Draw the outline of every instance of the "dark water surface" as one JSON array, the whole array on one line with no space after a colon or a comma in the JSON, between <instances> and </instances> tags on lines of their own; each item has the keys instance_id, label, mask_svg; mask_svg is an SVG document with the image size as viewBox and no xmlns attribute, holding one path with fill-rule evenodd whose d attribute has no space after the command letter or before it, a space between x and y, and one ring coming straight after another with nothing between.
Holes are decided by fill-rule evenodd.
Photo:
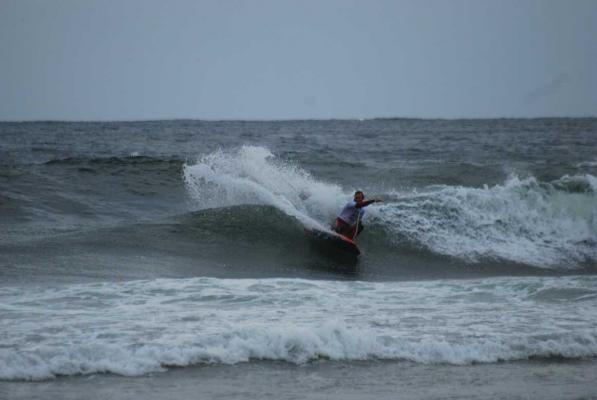
<instances>
[{"instance_id":1,"label":"dark water surface","mask_svg":"<svg viewBox=\"0 0 597 400\"><path fill-rule=\"evenodd\" d=\"M224 277L260 276L335 277L334 263L306 250L301 226L308 218L327 225L356 188L386 199L384 206L370 208L366 234L359 239L366 254L356 272L358 279L398 279L497 274L594 273L596 260L597 119L539 119L535 120L384 120L356 121L224 122L178 121L89 123L0 123L0 225L2 232L2 276L12 279L50 274L59 280L65 276L110 278L175 277L204 275ZM134 257L150 255L152 260L137 263ZM79 260L87 255L96 259L91 264ZM44 258L43 266L31 261Z\"/></svg>"}]
</instances>

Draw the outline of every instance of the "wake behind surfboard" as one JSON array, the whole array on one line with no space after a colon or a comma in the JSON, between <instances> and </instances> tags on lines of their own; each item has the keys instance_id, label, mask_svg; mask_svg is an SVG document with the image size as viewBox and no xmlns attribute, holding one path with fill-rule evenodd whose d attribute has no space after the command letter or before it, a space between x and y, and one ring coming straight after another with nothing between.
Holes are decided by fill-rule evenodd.
<instances>
[{"instance_id":1,"label":"wake behind surfboard","mask_svg":"<svg viewBox=\"0 0 597 400\"><path fill-rule=\"evenodd\" d=\"M325 231L313 228L305 228L305 232L308 236L322 244L326 244L342 253L351 255L355 257L359 256L362 253L354 241L342 235L332 232Z\"/></svg>"}]
</instances>

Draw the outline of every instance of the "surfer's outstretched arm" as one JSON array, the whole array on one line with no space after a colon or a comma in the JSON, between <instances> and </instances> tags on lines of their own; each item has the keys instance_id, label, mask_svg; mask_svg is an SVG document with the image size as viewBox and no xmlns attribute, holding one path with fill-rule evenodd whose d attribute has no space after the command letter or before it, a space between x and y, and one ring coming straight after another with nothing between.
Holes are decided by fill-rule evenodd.
<instances>
[{"instance_id":1,"label":"surfer's outstretched arm","mask_svg":"<svg viewBox=\"0 0 597 400\"><path fill-rule=\"evenodd\" d=\"M356 202L355 207L358 208L362 208L374 203L378 202L382 202L382 200L380 199L373 199L364 201L358 202Z\"/></svg>"}]
</instances>

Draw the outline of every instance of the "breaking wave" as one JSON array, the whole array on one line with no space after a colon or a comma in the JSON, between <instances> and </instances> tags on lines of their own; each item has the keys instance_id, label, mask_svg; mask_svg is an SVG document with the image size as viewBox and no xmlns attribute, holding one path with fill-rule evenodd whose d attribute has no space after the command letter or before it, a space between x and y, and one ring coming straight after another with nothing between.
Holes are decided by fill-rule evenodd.
<instances>
[{"instance_id":1,"label":"breaking wave","mask_svg":"<svg viewBox=\"0 0 597 400\"><path fill-rule=\"evenodd\" d=\"M501 260L552 269L569 269L594 266L597 259L597 178L588 174L562 177L552 182L542 182L533 177L523 178L513 175L500 185L477 187L437 185L418 190L391 190L381 194L386 200L385 204L368 208L369 222L387 232L393 245L409 244L443 255L455 257L468 262L476 262L484 259ZM248 204L263 204L273 206L305 225L326 227L344 203L349 200L354 188L343 188L336 184L318 180L305 170L276 158L266 147L244 146L235 151L219 151L203 156L195 163L188 163L183 166L184 181L193 203L199 209Z\"/></svg>"},{"instance_id":2,"label":"breaking wave","mask_svg":"<svg viewBox=\"0 0 597 400\"><path fill-rule=\"evenodd\" d=\"M575 359L597 356L596 310L597 294L595 277L568 277L564 278L497 278L469 281L367 282L312 281L297 279L223 280L214 278L166 279L120 283L83 284L51 288L0 288L3 322L0 332L4 340L0 352L0 379L45 379L57 376L106 372L134 376L160 371L168 367L210 363L231 364L256 360L276 360L300 364L319 359L340 360L407 360L419 363L466 364L553 357Z\"/></svg>"}]
</instances>

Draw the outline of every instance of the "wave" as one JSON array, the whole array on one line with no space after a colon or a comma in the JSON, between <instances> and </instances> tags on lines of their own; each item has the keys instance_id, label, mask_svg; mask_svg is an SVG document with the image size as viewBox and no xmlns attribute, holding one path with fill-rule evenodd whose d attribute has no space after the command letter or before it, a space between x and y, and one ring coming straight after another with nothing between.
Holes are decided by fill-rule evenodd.
<instances>
[{"instance_id":1,"label":"wave","mask_svg":"<svg viewBox=\"0 0 597 400\"><path fill-rule=\"evenodd\" d=\"M499 260L550 269L593 268L597 259L597 178L588 174L562 177L552 182L542 182L533 177L523 178L512 175L501 185L474 187L441 185L429 186L422 189L390 190L382 194L386 201L385 205L369 207L367 224L376 232L385 232L382 236L394 246L413 246L444 256L454 257L472 263L488 260ZM276 158L267 148L252 146L244 146L235 151L219 151L203 156L195 163L186 163L183 167L183 177L193 204L199 209L248 204L265 204L276 208L305 225L313 225L326 229L344 203L350 199L353 189L346 190L338 185L319 180L300 167Z\"/></svg>"},{"instance_id":2,"label":"wave","mask_svg":"<svg viewBox=\"0 0 597 400\"><path fill-rule=\"evenodd\" d=\"M182 161L174 158L132 156L128 157L89 157L55 159L42 165L34 164L17 167L19 171L0 183L0 223L7 242L52 237L60 233L81 232L113 226L130 224L135 221L154 220L186 211L185 189L180 180Z\"/></svg>"},{"instance_id":3,"label":"wave","mask_svg":"<svg viewBox=\"0 0 597 400\"><path fill-rule=\"evenodd\" d=\"M408 240L439 253L457 257L473 262L483 258L500 259L541 267L556 268L574 268L582 265L591 266L597 261L597 179L590 175L577 176L565 176L553 182L541 182L532 177L523 179L512 175L504 184L479 188L443 186L431 187L419 192L393 192L390 198L394 201L391 207L382 208L376 215L379 221L395 233L397 240Z\"/></svg>"},{"instance_id":4,"label":"wave","mask_svg":"<svg viewBox=\"0 0 597 400\"><path fill-rule=\"evenodd\" d=\"M578 163L574 166L577 168L590 168L597 167L597 159L590 161L586 161Z\"/></svg>"},{"instance_id":5,"label":"wave","mask_svg":"<svg viewBox=\"0 0 597 400\"><path fill-rule=\"evenodd\" d=\"M56 376L105 372L134 376L160 371L167 367L220 363L231 364L256 360L274 360L300 364L319 359L338 360L407 360L419 363L446 363L456 365L557 357L571 359L597 357L596 309L597 295L595 277L567 277L563 278L500 278L466 281L388 282L380 283L364 282L313 281L297 279L222 280L213 278L171 279L117 283L83 284L50 288L12 287L0 289L4 318L0 332L4 340L0 352L0 379L50 379ZM558 301L558 308L546 303Z\"/></svg>"},{"instance_id":6,"label":"wave","mask_svg":"<svg viewBox=\"0 0 597 400\"><path fill-rule=\"evenodd\" d=\"M184 181L193 201L199 209L250 204L264 204L273 206L307 225L328 229L323 221L331 217L345 196L340 186L320 181L303 169L275 158L271 152L263 147L243 146L237 151L231 153L220 150L202 157L196 164L184 164L183 169Z\"/></svg>"}]
</instances>

